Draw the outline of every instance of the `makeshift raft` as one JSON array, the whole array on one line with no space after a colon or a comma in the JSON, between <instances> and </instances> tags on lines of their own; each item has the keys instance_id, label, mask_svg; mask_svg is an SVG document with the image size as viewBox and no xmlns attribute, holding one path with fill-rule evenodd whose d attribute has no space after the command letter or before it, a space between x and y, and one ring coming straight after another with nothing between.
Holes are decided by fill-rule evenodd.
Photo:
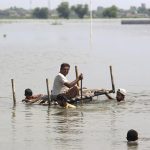
<instances>
[{"instance_id":1,"label":"makeshift raft","mask_svg":"<svg viewBox=\"0 0 150 150\"><path fill-rule=\"evenodd\" d=\"M81 95L76 98L70 99L69 98L67 102L71 104L86 103L87 103L93 100L94 98L95 97L96 97L107 94L111 93L115 93L114 92L113 90L104 90L90 89L83 89L83 93L82 97Z\"/></svg>"},{"instance_id":2,"label":"makeshift raft","mask_svg":"<svg viewBox=\"0 0 150 150\"><path fill-rule=\"evenodd\" d=\"M105 95L107 92L107 94L110 93L114 93L114 91L112 90L105 90L101 89L103 90L93 89L82 89L82 96L80 95L75 98L69 99L65 98L66 102L70 104L79 105L77 104L87 103L91 102L94 98L95 97L102 95ZM44 100L40 99L34 103L28 103L28 102L26 103L25 100L23 100L25 104L31 104L41 105L45 105L45 106L49 105L49 103L48 98ZM50 101L50 105L55 105L59 104L57 102L60 100L58 99L54 99L56 100L51 99Z\"/></svg>"},{"instance_id":3,"label":"makeshift raft","mask_svg":"<svg viewBox=\"0 0 150 150\"><path fill-rule=\"evenodd\" d=\"M87 89L82 87L82 79L81 81L80 90L81 88L80 93L81 94L77 97L72 99L68 99L65 101L71 104L78 104L80 101L81 105L82 103L86 103L93 100L94 97L107 94L111 93L115 93L115 88L113 76L112 71L112 66L109 66L110 70L111 82L112 88L111 90L107 90L101 89L102 90L96 89ZM26 104L31 104L48 105L55 105L57 103L57 99L55 100L51 99L50 93L49 90L49 84L48 79L46 79L47 91L47 99L45 100L40 99L32 103L32 102L27 103L29 102L25 100L21 100ZM13 100L15 106L16 102L16 101L14 81L15 80L11 79L12 86ZM75 66L76 78L78 77L78 73L77 66ZM76 84L79 86L79 83Z\"/></svg>"}]
</instances>

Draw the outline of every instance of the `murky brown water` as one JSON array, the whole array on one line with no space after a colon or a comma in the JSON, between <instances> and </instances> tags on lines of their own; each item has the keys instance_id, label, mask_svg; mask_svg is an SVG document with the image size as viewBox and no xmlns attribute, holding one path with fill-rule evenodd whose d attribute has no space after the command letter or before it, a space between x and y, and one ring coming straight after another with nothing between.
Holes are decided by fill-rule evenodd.
<instances>
[{"instance_id":1,"label":"murky brown water","mask_svg":"<svg viewBox=\"0 0 150 150\"><path fill-rule=\"evenodd\" d=\"M84 22L76 21L62 21L62 25L51 25L51 21L26 21L0 24L0 120L1 124L0 129L1 136L0 141L0 148L8 150L31 149L73 149L88 150L92 149L119 150L149 150L150 146L150 132L149 128L150 124L149 116L150 110L150 85L149 78L150 74L149 67L150 62L149 58L150 54L149 48L150 34L150 26L144 25L122 26L119 20L95 20L93 24L92 47L90 47L90 23L85 21ZM105 100L105 97L101 97L89 104L79 105L75 110L65 110L52 106L49 108L46 106L24 106L21 102L24 93L24 89L29 87L36 93L46 93L46 86L45 79L49 77L51 89L54 76L59 70L59 65L63 62L69 62L72 66L70 72L69 79L75 78L74 67L76 64L79 68L79 72L83 72L84 76L83 85L89 88L111 88L109 72L109 65L113 65L114 79L115 77L116 88L121 87L127 89L128 93L127 98L125 103L118 104L114 101ZM136 129L139 133L139 145L136 147L128 147L126 143L126 132L132 128ZM12 102L11 84L10 79L14 78L16 86L17 104L14 108ZM6 33L6 37L2 36Z\"/></svg>"}]
</instances>

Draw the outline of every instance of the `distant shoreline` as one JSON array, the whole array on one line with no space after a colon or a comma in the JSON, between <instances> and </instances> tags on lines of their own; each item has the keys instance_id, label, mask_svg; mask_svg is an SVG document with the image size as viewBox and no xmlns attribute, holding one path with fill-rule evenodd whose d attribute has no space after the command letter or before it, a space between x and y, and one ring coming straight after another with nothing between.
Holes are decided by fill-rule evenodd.
<instances>
[{"instance_id":1,"label":"distant shoreline","mask_svg":"<svg viewBox=\"0 0 150 150\"><path fill-rule=\"evenodd\" d=\"M90 18L86 19L88 18L84 19L0 19L0 23L13 23L17 22L26 23L38 23L36 22L43 23L48 23L54 25L58 23L59 25L65 23L90 23L91 21L91 19ZM99 22L104 22L109 23L109 21L112 22L118 22L120 25L120 23L124 25L127 24L150 24L150 19L146 18L96 18L92 19L93 24L94 23Z\"/></svg>"}]
</instances>

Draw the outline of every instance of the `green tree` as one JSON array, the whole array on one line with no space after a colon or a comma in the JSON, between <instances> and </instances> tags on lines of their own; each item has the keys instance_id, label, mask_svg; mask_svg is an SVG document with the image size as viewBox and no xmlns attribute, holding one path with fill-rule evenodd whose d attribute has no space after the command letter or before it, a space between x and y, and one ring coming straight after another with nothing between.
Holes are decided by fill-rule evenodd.
<instances>
[{"instance_id":1,"label":"green tree","mask_svg":"<svg viewBox=\"0 0 150 150\"><path fill-rule=\"evenodd\" d=\"M69 19L70 11L69 7L69 3L67 2L63 2L57 7L57 11L59 15L59 17Z\"/></svg>"},{"instance_id":2,"label":"green tree","mask_svg":"<svg viewBox=\"0 0 150 150\"><path fill-rule=\"evenodd\" d=\"M150 9L147 9L147 14L150 18Z\"/></svg>"},{"instance_id":3,"label":"green tree","mask_svg":"<svg viewBox=\"0 0 150 150\"><path fill-rule=\"evenodd\" d=\"M48 8L41 8L39 16L41 17L39 18L43 18L47 19L49 14Z\"/></svg>"},{"instance_id":4,"label":"green tree","mask_svg":"<svg viewBox=\"0 0 150 150\"><path fill-rule=\"evenodd\" d=\"M112 6L108 8L104 9L103 13L103 17L110 18L116 18L117 16L117 10L118 10L116 6L112 5L114 6Z\"/></svg>"},{"instance_id":5,"label":"green tree","mask_svg":"<svg viewBox=\"0 0 150 150\"><path fill-rule=\"evenodd\" d=\"M38 18L38 15L40 11L40 8L35 8L32 13L32 15L34 18Z\"/></svg>"},{"instance_id":6,"label":"green tree","mask_svg":"<svg viewBox=\"0 0 150 150\"><path fill-rule=\"evenodd\" d=\"M48 18L48 14L49 14L48 8L35 8L33 11L32 16L35 18L43 19L47 19Z\"/></svg>"},{"instance_id":7,"label":"green tree","mask_svg":"<svg viewBox=\"0 0 150 150\"><path fill-rule=\"evenodd\" d=\"M73 6L72 5L71 10L74 10L75 14L76 13L79 18L84 18L85 15L88 15L89 11L88 5L87 4L83 5L81 4L76 5L78 6Z\"/></svg>"},{"instance_id":8,"label":"green tree","mask_svg":"<svg viewBox=\"0 0 150 150\"><path fill-rule=\"evenodd\" d=\"M139 13L143 14L147 12L146 5L142 3L140 7L139 6L137 10L138 12Z\"/></svg>"}]
</instances>

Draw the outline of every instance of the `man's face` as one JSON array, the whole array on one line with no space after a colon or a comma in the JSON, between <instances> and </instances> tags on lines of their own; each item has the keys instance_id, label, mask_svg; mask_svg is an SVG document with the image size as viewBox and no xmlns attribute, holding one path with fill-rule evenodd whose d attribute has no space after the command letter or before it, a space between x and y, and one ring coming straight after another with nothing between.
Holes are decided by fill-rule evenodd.
<instances>
[{"instance_id":1,"label":"man's face","mask_svg":"<svg viewBox=\"0 0 150 150\"><path fill-rule=\"evenodd\" d=\"M59 71L64 75L65 77L69 72L70 67L66 66L64 67Z\"/></svg>"},{"instance_id":2,"label":"man's face","mask_svg":"<svg viewBox=\"0 0 150 150\"><path fill-rule=\"evenodd\" d=\"M119 103L120 101L124 100L124 97L126 97L119 92L117 92L116 98Z\"/></svg>"}]
</instances>

